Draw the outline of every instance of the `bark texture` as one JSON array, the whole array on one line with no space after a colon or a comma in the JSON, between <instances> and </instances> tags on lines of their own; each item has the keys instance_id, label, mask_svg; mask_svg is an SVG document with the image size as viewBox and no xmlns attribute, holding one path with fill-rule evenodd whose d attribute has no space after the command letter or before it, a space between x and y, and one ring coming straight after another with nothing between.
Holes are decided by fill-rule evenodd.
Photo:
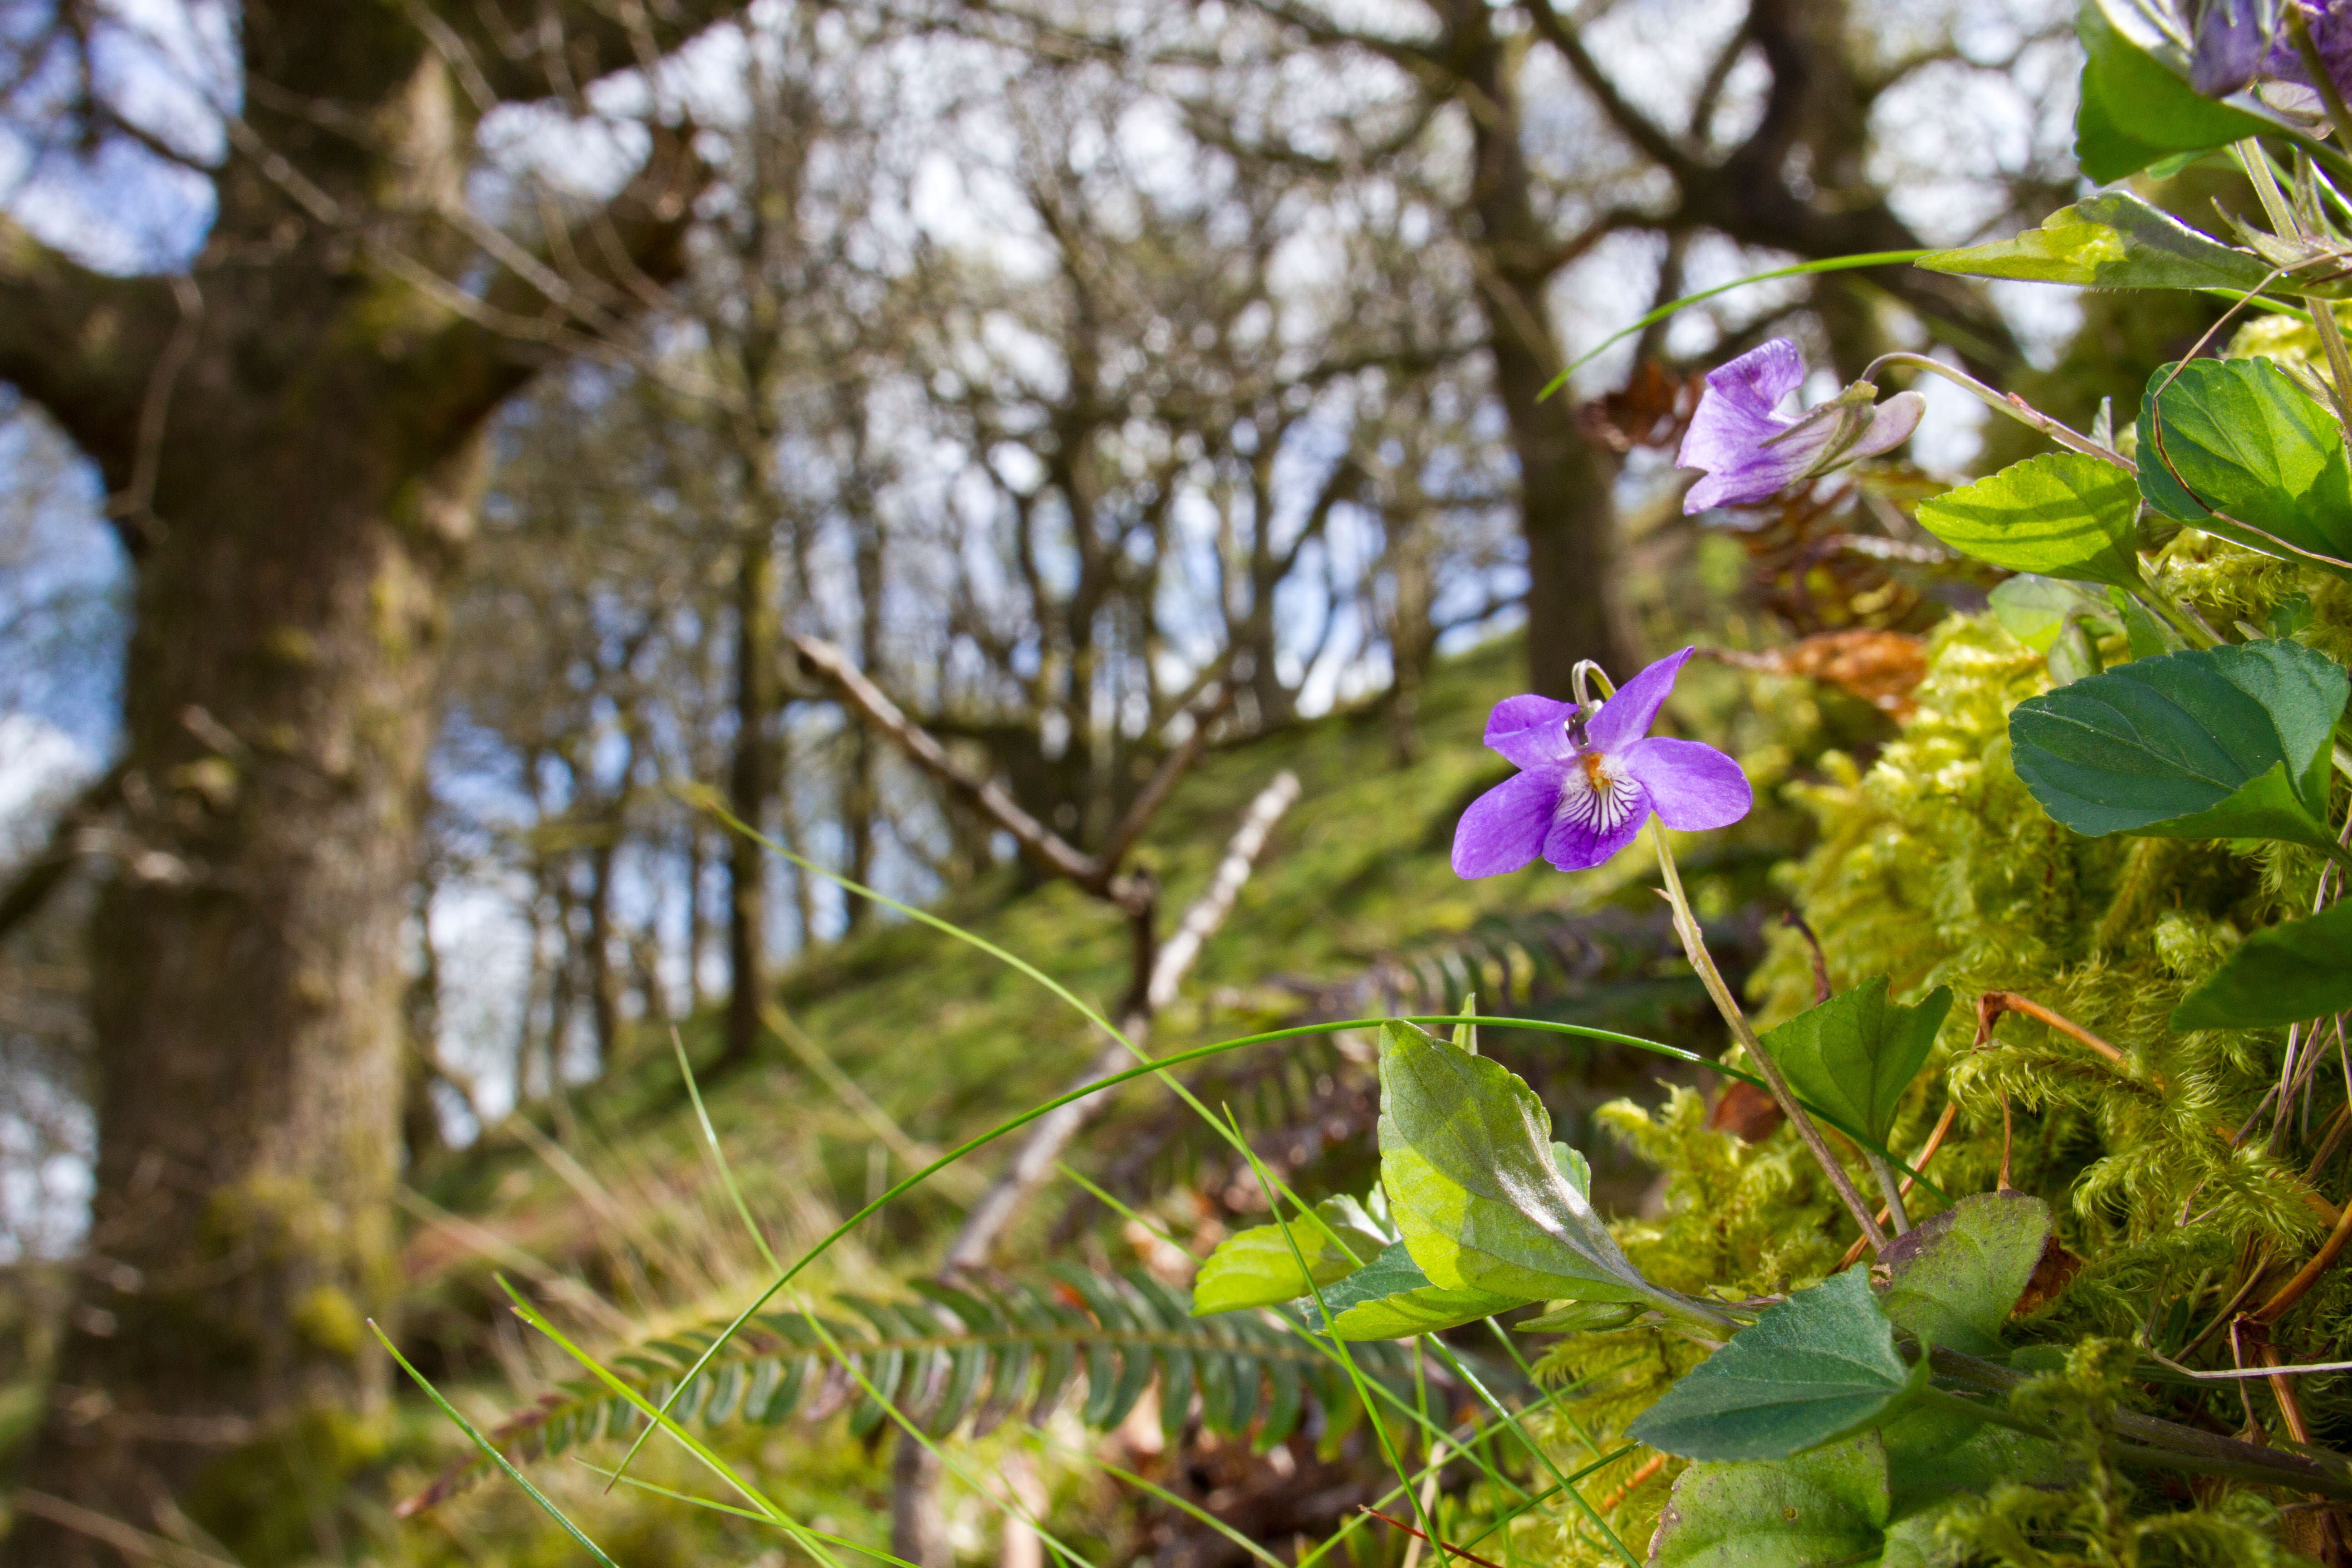
<instances>
[{"instance_id":1,"label":"bark texture","mask_svg":"<svg viewBox=\"0 0 2352 1568\"><path fill-rule=\"evenodd\" d=\"M93 944L98 1157L93 1227L27 1487L60 1505L22 1510L0 1563L72 1568L121 1561L100 1533L64 1521L102 1515L168 1539L192 1517L252 1567L337 1550L342 1478L372 1453L384 1370L363 1321L390 1303L402 1084L400 921L414 868L445 608L483 482L483 426L502 399L562 348L543 293L500 271L472 306L440 283L482 263L457 213L473 148L470 88L529 97L554 59L589 78L625 58L625 29L588 19L544 59L516 58L460 5L435 47L399 8L250 4L240 29L249 90L238 155L219 173L216 228L188 277L122 280L82 271L0 218L0 374L41 404L99 464L136 569L135 626L125 663L123 807L136 845L102 898ZM658 137L654 163L597 221L610 264L656 278L673 268L690 166Z\"/></svg>"}]
</instances>

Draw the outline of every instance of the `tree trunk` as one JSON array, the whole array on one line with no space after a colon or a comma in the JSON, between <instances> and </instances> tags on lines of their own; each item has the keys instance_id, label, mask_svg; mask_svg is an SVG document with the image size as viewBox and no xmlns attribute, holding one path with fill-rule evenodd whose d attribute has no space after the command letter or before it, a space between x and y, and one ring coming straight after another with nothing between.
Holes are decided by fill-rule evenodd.
<instances>
[{"instance_id":1,"label":"tree trunk","mask_svg":"<svg viewBox=\"0 0 2352 1568\"><path fill-rule=\"evenodd\" d=\"M762 828L775 785L774 698L781 635L777 608L778 568L772 529L765 524L765 491L749 498L761 521L747 529L740 548L736 583L736 731L730 784L730 807L739 819L754 829ZM723 1049L715 1068L724 1071L750 1059L758 1041L767 944L766 850L739 830L730 838L730 994Z\"/></svg>"},{"instance_id":2,"label":"tree trunk","mask_svg":"<svg viewBox=\"0 0 2352 1568\"><path fill-rule=\"evenodd\" d=\"M125 738L134 830L145 851L104 895L92 942L98 1153L89 1270L63 1342L47 1425L34 1447L28 1488L100 1514L151 1522L159 1489L251 1563L319 1551L331 1533L335 1500L289 1478L327 1475L384 1393L383 1363L362 1320L386 1313L396 1284L389 1196L397 1173L402 1095L400 920L414 871L450 545L466 531L481 479L476 438L416 476L385 447L383 396L365 384L308 386L271 401L186 399L189 421L226 408L193 473L164 472L139 568L137 628L125 658ZM116 1562L90 1538L27 1510L0 1562L61 1568ZM256 1438L262 1446L216 1466L226 1448Z\"/></svg>"},{"instance_id":3,"label":"tree trunk","mask_svg":"<svg viewBox=\"0 0 2352 1568\"><path fill-rule=\"evenodd\" d=\"M1621 682L1639 666L1640 639L1628 609L1612 495L1615 460L1582 436L1565 391L1545 399L1541 391L1564 365L1549 321L1546 292L1558 252L1534 201L1532 178L1520 141L1519 103L1510 42L1496 35L1483 0L1454 0L1454 22L1467 85L1488 106L1470 117L1474 142L1473 207L1480 300L1488 328L1488 344L1517 463L1528 576L1528 641L1530 683L1535 690L1561 699L1570 695L1570 673L1579 659L1594 659Z\"/></svg>"}]
</instances>

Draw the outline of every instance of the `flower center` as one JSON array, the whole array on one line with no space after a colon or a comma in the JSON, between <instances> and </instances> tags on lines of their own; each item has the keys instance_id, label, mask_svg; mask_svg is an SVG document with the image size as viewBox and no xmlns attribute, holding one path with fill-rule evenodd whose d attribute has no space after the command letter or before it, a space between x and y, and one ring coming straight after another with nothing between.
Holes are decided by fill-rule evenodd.
<instances>
[{"instance_id":1,"label":"flower center","mask_svg":"<svg viewBox=\"0 0 2352 1568\"><path fill-rule=\"evenodd\" d=\"M1610 833L1622 826L1635 812L1642 793L1620 761L1594 750L1581 752L1565 775L1556 817L1597 833Z\"/></svg>"}]
</instances>

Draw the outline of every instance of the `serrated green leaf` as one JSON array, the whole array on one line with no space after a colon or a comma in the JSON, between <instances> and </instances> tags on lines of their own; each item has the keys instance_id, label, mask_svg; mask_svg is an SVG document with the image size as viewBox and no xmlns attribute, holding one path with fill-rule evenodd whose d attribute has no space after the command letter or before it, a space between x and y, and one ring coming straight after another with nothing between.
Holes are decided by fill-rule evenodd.
<instances>
[{"instance_id":1,"label":"serrated green leaf","mask_svg":"<svg viewBox=\"0 0 2352 1568\"><path fill-rule=\"evenodd\" d=\"M1318 1323L1339 1339L1354 1342L1405 1338L1475 1321L1528 1303L1524 1300L1476 1289L1451 1289L1435 1287L1414 1263L1405 1244L1392 1244L1370 1264L1321 1290L1321 1308L1311 1296L1296 1303L1310 1323Z\"/></svg>"},{"instance_id":2,"label":"serrated green leaf","mask_svg":"<svg viewBox=\"0 0 2352 1568\"><path fill-rule=\"evenodd\" d=\"M2052 1227L2049 1208L2039 1199L2011 1192L1970 1195L1897 1237L1880 1259L1891 1269L1892 1280L1882 1306L1895 1326L1927 1342L1979 1357L1999 1353L2001 1329L2042 1258Z\"/></svg>"},{"instance_id":3,"label":"serrated green leaf","mask_svg":"<svg viewBox=\"0 0 2352 1568\"><path fill-rule=\"evenodd\" d=\"M1381 1028L1380 1142L1383 1183L1391 1212L1412 1261L1432 1284L1451 1290L1475 1290L1523 1301L1563 1298L1623 1300L1680 1308L1681 1299L1644 1279L1624 1256L1587 1199L1563 1175L1552 1154L1549 1115L1530 1088L1490 1058L1472 1057L1407 1025L1391 1021Z\"/></svg>"},{"instance_id":4,"label":"serrated green leaf","mask_svg":"<svg viewBox=\"0 0 2352 1568\"><path fill-rule=\"evenodd\" d=\"M2106 462L2077 453L2061 452L2035 456L1959 489L1920 501L1916 514L1921 526L1953 549L2001 568L2063 579L2137 587L2142 580L2137 548L2137 521L2141 498L2134 476Z\"/></svg>"},{"instance_id":5,"label":"serrated green leaf","mask_svg":"<svg viewBox=\"0 0 2352 1568\"><path fill-rule=\"evenodd\" d=\"M2226 245L2193 229L2129 192L2109 191L2054 212L2038 226L2007 241L1931 253L1915 263L1923 269L1951 274L2108 289L2192 289L2216 288L2252 292L2271 279L2272 266L2251 252Z\"/></svg>"},{"instance_id":6,"label":"serrated green leaf","mask_svg":"<svg viewBox=\"0 0 2352 1568\"><path fill-rule=\"evenodd\" d=\"M1696 1463L1678 1478L1652 1543L1650 1568L1819 1568L1875 1563L1891 1507L1888 1458L1875 1434L1867 1434L1781 1461Z\"/></svg>"},{"instance_id":7,"label":"serrated green leaf","mask_svg":"<svg viewBox=\"0 0 2352 1568\"><path fill-rule=\"evenodd\" d=\"M2116 24L2132 22L2127 6L2116 5L2115 16L2097 0L2085 0L2078 14L2078 33L2085 51L2077 117L2075 153L2083 174L2101 184L2120 180L2168 156L2212 149L2275 129L2265 121L2197 95L2183 78L2152 57Z\"/></svg>"},{"instance_id":8,"label":"serrated green leaf","mask_svg":"<svg viewBox=\"0 0 2352 1568\"><path fill-rule=\"evenodd\" d=\"M2092 837L2121 832L2157 837L2278 838L2339 854L2325 821L2330 737L2352 684L2335 662L2294 642L2264 641L2144 658L2020 703L2010 718L2013 767L2039 803L2059 822Z\"/></svg>"},{"instance_id":9,"label":"serrated green leaf","mask_svg":"<svg viewBox=\"0 0 2352 1568\"><path fill-rule=\"evenodd\" d=\"M2170 1017L2174 1030L2280 1026L2330 1016L2352 1008L2352 900L2340 900L2319 913L2254 932L2236 948L2211 978L2183 1000Z\"/></svg>"},{"instance_id":10,"label":"serrated green leaf","mask_svg":"<svg viewBox=\"0 0 2352 1568\"><path fill-rule=\"evenodd\" d=\"M2138 486L2149 504L2164 516L2210 531L2266 554L2299 560L2352 578L2352 568L2311 561L2313 555L2352 562L2352 466L2337 420L2272 361L2259 359L2202 360L2162 367L2147 384L2137 425Z\"/></svg>"},{"instance_id":11,"label":"serrated green leaf","mask_svg":"<svg viewBox=\"0 0 2352 1568\"><path fill-rule=\"evenodd\" d=\"M1914 1005L1889 1003L1887 977L1878 975L1765 1032L1760 1042L1786 1076L1801 1101L1819 1107L1883 1144L1892 1130L1904 1093L1927 1060L1952 999L1948 987L1939 987Z\"/></svg>"},{"instance_id":12,"label":"serrated green leaf","mask_svg":"<svg viewBox=\"0 0 2352 1568\"><path fill-rule=\"evenodd\" d=\"M1927 1363L1907 1366L1895 1348L1893 1324L1874 1299L1865 1272L1850 1269L1776 1306L1672 1386L1626 1430L1633 1439L1685 1458L1718 1460L1784 1458L1877 1425L1892 1415L1927 1375Z\"/></svg>"},{"instance_id":13,"label":"serrated green leaf","mask_svg":"<svg viewBox=\"0 0 2352 1568\"><path fill-rule=\"evenodd\" d=\"M1228 1237L1202 1266L1193 1283L1193 1314L1203 1315L1289 1301L1316 1286L1334 1284L1378 1255L1388 1242L1359 1201L1341 1195L1320 1202L1314 1207L1324 1226L1298 1219L1250 1228ZM1303 1256L1308 1267L1303 1275L1297 1262Z\"/></svg>"}]
</instances>

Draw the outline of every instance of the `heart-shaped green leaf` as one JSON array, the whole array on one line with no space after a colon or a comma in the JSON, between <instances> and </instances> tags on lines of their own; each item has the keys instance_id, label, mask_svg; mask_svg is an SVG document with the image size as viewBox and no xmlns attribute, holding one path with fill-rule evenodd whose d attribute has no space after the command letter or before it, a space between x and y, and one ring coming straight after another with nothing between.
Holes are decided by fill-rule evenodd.
<instances>
[{"instance_id":1,"label":"heart-shaped green leaf","mask_svg":"<svg viewBox=\"0 0 2352 1568\"><path fill-rule=\"evenodd\" d=\"M1819 1568L1875 1562L1891 1510L1888 1456L1874 1434L1775 1462L1701 1463L1679 1476L1651 1545L1650 1568Z\"/></svg>"},{"instance_id":2,"label":"heart-shaped green leaf","mask_svg":"<svg viewBox=\"0 0 2352 1568\"><path fill-rule=\"evenodd\" d=\"M2317 914L2258 931L2241 943L2211 978L2181 1002L2170 1018L2175 1030L2278 1026L2331 1016L2352 1007L2352 901L2338 901Z\"/></svg>"},{"instance_id":3,"label":"heart-shaped green leaf","mask_svg":"<svg viewBox=\"0 0 2352 1568\"><path fill-rule=\"evenodd\" d=\"M1414 1263L1432 1284L1449 1290L1473 1290L1521 1301L1565 1298L1685 1308L1683 1299L1647 1281L1628 1261L1583 1194L1564 1175L1552 1152L1549 1114L1526 1083L1489 1058L1475 1057L1403 1023L1384 1024L1381 1038L1381 1107L1379 1126L1382 1176L1392 1216Z\"/></svg>"},{"instance_id":4,"label":"heart-shaped green leaf","mask_svg":"<svg viewBox=\"0 0 2352 1568\"><path fill-rule=\"evenodd\" d=\"M2013 765L2034 796L2055 819L2088 836L2125 833L2177 837L2264 837L2288 840L2341 855L2325 821L2330 736L2352 686L2341 666L2297 643L2261 641L2143 658L2020 703L2010 718Z\"/></svg>"},{"instance_id":5,"label":"heart-shaped green leaf","mask_svg":"<svg viewBox=\"0 0 2352 1568\"><path fill-rule=\"evenodd\" d=\"M1526 1300L1473 1289L1444 1289L1432 1284L1412 1260L1406 1246L1392 1244L1370 1264L1321 1289L1318 1300L1311 1296L1295 1303L1308 1320L1342 1341L1363 1341L1404 1338L1471 1322L1528 1304Z\"/></svg>"},{"instance_id":6,"label":"heart-shaped green leaf","mask_svg":"<svg viewBox=\"0 0 2352 1568\"><path fill-rule=\"evenodd\" d=\"M2273 129L2263 120L2198 95L2182 77L2149 54L2146 46L2162 39L2162 29L2140 25L2145 17L2126 0L2090 0L2078 12L2078 31L2086 57L2081 80L2075 152L2083 174L2101 184L2120 180L2171 154L2212 149Z\"/></svg>"},{"instance_id":7,"label":"heart-shaped green leaf","mask_svg":"<svg viewBox=\"0 0 2352 1568\"><path fill-rule=\"evenodd\" d=\"M1766 1459L1785 1458L1877 1425L1927 1378L1927 1362L1907 1366L1895 1348L1893 1324L1873 1297L1865 1272L1850 1269L1765 1311L1755 1323L1681 1379L1627 1429L1629 1437L1667 1452L1699 1459Z\"/></svg>"},{"instance_id":8,"label":"heart-shaped green leaf","mask_svg":"<svg viewBox=\"0 0 2352 1568\"><path fill-rule=\"evenodd\" d=\"M2041 1200L2014 1192L1969 1195L1897 1237L1881 1257L1894 1278L1882 1305L1892 1322L1926 1342L1979 1357L1999 1352L2000 1331L2042 1258L2051 1228L2050 1211Z\"/></svg>"},{"instance_id":9,"label":"heart-shaped green leaf","mask_svg":"<svg viewBox=\"0 0 2352 1568\"><path fill-rule=\"evenodd\" d=\"M1952 999L1948 987L1938 987L1916 1004L1907 1006L1888 1002L1888 978L1879 975L1767 1031L1759 1042L1782 1070L1800 1099L1884 1144L1892 1127L1904 1093L1927 1059Z\"/></svg>"},{"instance_id":10,"label":"heart-shaped green leaf","mask_svg":"<svg viewBox=\"0 0 2352 1568\"><path fill-rule=\"evenodd\" d=\"M1954 550L2008 570L2132 588L2141 585L2136 524L2141 499L2134 476L2108 463L2075 452L2047 453L2021 461L1962 489L1919 502L1916 517L1923 527Z\"/></svg>"},{"instance_id":11,"label":"heart-shaped green leaf","mask_svg":"<svg viewBox=\"0 0 2352 1568\"><path fill-rule=\"evenodd\" d=\"M2352 462L2336 418L2269 359L2201 360L2161 369L2149 380L2138 418L2138 488L2157 511L2272 555L2298 560L2352 578Z\"/></svg>"},{"instance_id":12,"label":"heart-shaped green leaf","mask_svg":"<svg viewBox=\"0 0 2352 1568\"><path fill-rule=\"evenodd\" d=\"M1379 1256L1389 1241L1356 1198L1340 1195L1315 1205L1323 1226L1301 1219L1250 1228L1228 1237L1202 1266L1194 1281L1192 1312L1197 1316L1288 1301L1309 1291L1311 1286L1329 1286L1346 1278ZM1302 1257L1308 1267L1303 1276L1298 1266ZM1339 1234L1337 1242L1323 1226Z\"/></svg>"},{"instance_id":13,"label":"heart-shaped green leaf","mask_svg":"<svg viewBox=\"0 0 2352 1568\"><path fill-rule=\"evenodd\" d=\"M1953 274L2110 289L2226 289L2251 292L2269 281L2273 268L2252 253L2225 245L2190 228L2128 191L2109 191L2054 212L2039 226L2008 241L1932 253L1916 261L1921 268Z\"/></svg>"}]
</instances>

